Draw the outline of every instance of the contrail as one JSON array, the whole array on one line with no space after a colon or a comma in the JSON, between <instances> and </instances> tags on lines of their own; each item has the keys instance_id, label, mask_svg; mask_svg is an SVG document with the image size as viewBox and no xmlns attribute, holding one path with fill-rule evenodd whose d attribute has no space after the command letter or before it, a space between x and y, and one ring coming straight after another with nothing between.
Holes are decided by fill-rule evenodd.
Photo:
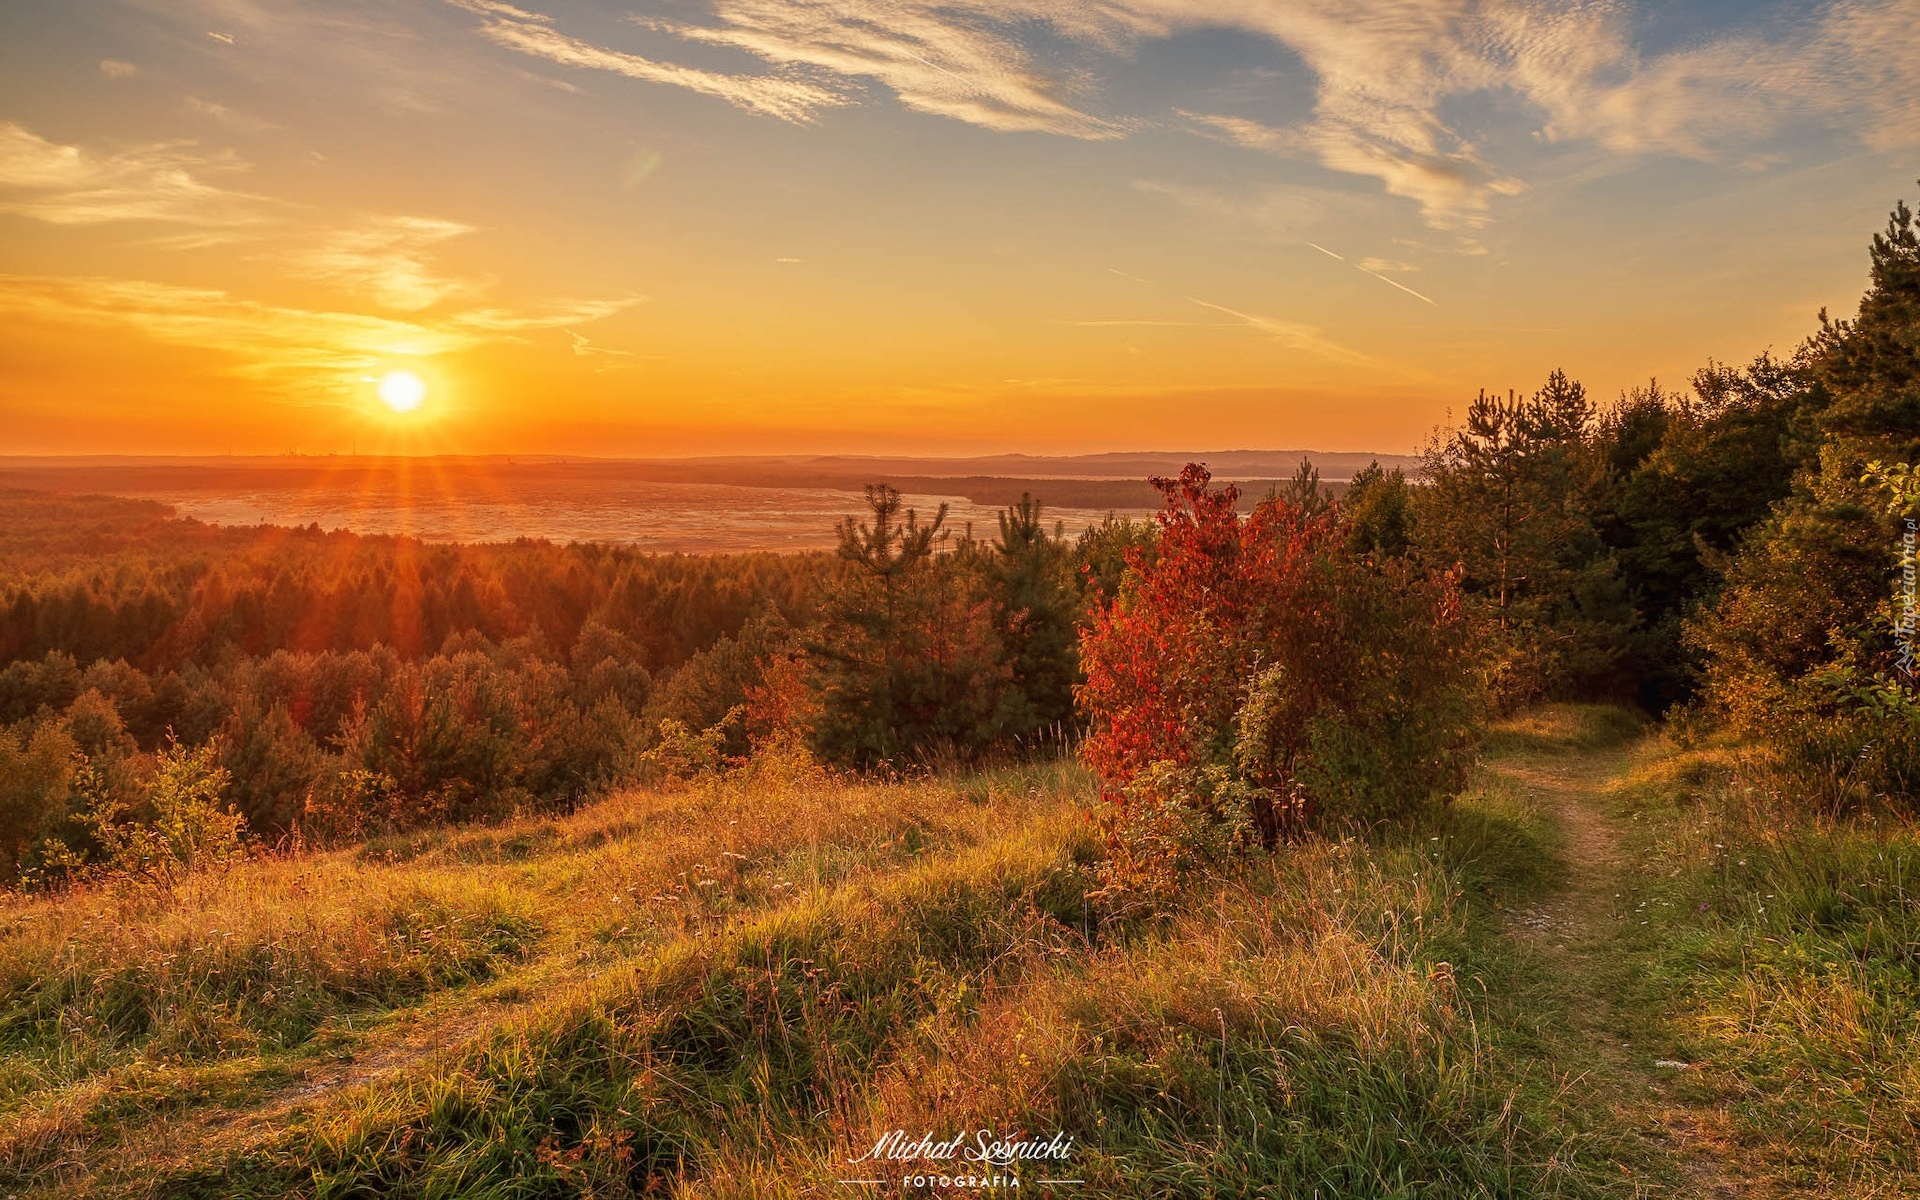
<instances>
[{"instance_id":1,"label":"contrail","mask_svg":"<svg viewBox=\"0 0 1920 1200\"><path fill-rule=\"evenodd\" d=\"M1356 269L1404 292L1432 306L1437 307L1437 303L1425 295L1390 278L1353 263Z\"/></svg>"},{"instance_id":2,"label":"contrail","mask_svg":"<svg viewBox=\"0 0 1920 1200\"><path fill-rule=\"evenodd\" d=\"M1437 303L1429 297L1386 276L1355 263L1350 262L1340 255L1324 247L1310 241L1305 243L1312 248L1328 256L1346 264L1361 272L1402 291L1432 306L1437 307Z\"/></svg>"},{"instance_id":3,"label":"contrail","mask_svg":"<svg viewBox=\"0 0 1920 1200\"><path fill-rule=\"evenodd\" d=\"M931 68L946 74L955 79L969 85L970 90L973 85L973 81L919 55L908 51L905 55Z\"/></svg>"}]
</instances>

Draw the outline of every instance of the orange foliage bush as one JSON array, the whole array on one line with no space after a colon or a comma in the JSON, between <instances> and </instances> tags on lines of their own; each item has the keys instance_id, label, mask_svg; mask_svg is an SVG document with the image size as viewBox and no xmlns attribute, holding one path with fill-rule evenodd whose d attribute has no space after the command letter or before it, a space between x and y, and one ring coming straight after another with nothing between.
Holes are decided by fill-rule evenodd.
<instances>
[{"instance_id":1,"label":"orange foliage bush","mask_svg":"<svg viewBox=\"0 0 1920 1200\"><path fill-rule=\"evenodd\" d=\"M1351 554L1342 518L1335 510L1309 515L1285 500L1270 498L1242 517L1235 488L1213 489L1208 472L1196 464L1175 480L1155 480L1166 499L1156 557L1134 553L1117 603L1097 616L1083 638L1081 702L1093 726L1082 753L1104 783L1099 817L1111 851L1108 870L1117 884L1154 890L1173 886L1192 868L1253 846L1270 847L1322 820L1368 822L1393 817L1456 790L1467 767L1481 705L1468 626L1455 575L1424 572L1395 559L1380 564Z\"/></svg>"}]
</instances>

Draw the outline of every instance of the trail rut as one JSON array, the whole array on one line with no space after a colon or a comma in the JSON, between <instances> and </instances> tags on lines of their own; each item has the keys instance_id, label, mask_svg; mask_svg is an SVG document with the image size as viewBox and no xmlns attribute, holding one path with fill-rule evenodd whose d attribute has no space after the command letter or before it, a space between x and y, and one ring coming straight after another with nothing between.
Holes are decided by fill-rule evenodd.
<instances>
[{"instance_id":1,"label":"trail rut","mask_svg":"<svg viewBox=\"0 0 1920 1200\"><path fill-rule=\"evenodd\" d=\"M1682 1085L1691 1066L1657 1056L1658 1031L1648 1025L1663 1016L1625 1008L1618 997L1623 971L1632 967L1622 942L1636 921L1631 868L1620 824L1607 810L1607 789L1632 767L1634 742L1534 758L1525 765L1503 764L1495 768L1526 790L1559 833L1563 871L1556 887L1531 906L1508 914L1508 933L1545 958L1564 996L1562 1033L1578 1050L1594 1080L1613 1093L1624 1114L1641 1134L1675 1158L1691 1196L1712 1200L1773 1196L1769 1182L1745 1170L1725 1111L1687 1099Z\"/></svg>"}]
</instances>

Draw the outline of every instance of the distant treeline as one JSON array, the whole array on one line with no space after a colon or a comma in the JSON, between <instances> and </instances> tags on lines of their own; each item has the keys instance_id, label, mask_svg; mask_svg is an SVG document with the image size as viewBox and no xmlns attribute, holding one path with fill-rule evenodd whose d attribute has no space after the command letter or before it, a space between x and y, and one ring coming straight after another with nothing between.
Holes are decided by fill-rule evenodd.
<instances>
[{"instance_id":1,"label":"distant treeline","mask_svg":"<svg viewBox=\"0 0 1920 1200\"><path fill-rule=\"evenodd\" d=\"M610 786L747 754L756 742L781 737L848 765L903 767L1065 736L1071 724L1078 615L1096 590L1117 587L1125 546L1151 541L1149 525L1114 520L1071 543L1045 528L1037 502L1012 506L995 541L954 538L939 515L907 514L892 489L873 488L867 523L849 521L840 554L656 555L597 545L448 546L309 529L225 529L177 519L150 502L18 492L0 495L0 874L95 857L102 813L151 820L151 782L171 747L209 747L224 790L258 837L337 835L572 803Z\"/></svg>"},{"instance_id":2,"label":"distant treeline","mask_svg":"<svg viewBox=\"0 0 1920 1200\"><path fill-rule=\"evenodd\" d=\"M669 670L743 625L750 613L767 608L793 620L806 611L822 563L819 555L664 556L593 544L560 545L531 541L485 546L428 545L409 539L303 529L236 529L172 519L160 505L105 497L68 497L0 492L0 663L61 651L83 661L122 659L142 669L175 669L286 650L347 652L384 646L406 661L436 652L450 636L474 634L498 643L525 637L560 658L571 653L583 630L594 621L621 629L636 642L648 672Z\"/></svg>"}]
</instances>

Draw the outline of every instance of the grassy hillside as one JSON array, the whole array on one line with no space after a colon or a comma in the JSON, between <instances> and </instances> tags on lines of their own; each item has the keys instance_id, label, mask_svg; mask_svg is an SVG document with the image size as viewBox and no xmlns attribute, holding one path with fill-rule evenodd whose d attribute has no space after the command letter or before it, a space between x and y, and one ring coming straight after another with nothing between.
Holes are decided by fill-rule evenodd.
<instances>
[{"instance_id":1,"label":"grassy hillside","mask_svg":"<svg viewBox=\"0 0 1920 1200\"><path fill-rule=\"evenodd\" d=\"M1635 867L1622 903L1625 937L1614 946L1610 978L1629 1009L1650 1019L1672 1012L1673 1019L1656 1026L1672 1045L1676 1096L1711 1115L1716 1136L1749 1167L1752 1180L1783 1194L1852 1197L1920 1196L1920 831L1910 819L1875 813L1842 820L1811 815L1801 796L1748 755L1719 746L1679 750L1661 740L1642 747L1605 797Z\"/></svg>"},{"instance_id":2,"label":"grassy hillside","mask_svg":"<svg viewBox=\"0 0 1920 1200\"><path fill-rule=\"evenodd\" d=\"M563 819L434 832L335 852L252 861L165 892L103 888L0 904L0 1189L38 1195L788 1196L882 1194L850 1162L891 1129L1073 1135L1071 1171L1023 1167L1023 1195L1608 1196L1792 1192L1839 1196L1910 1195L1919 1068L1910 951L1919 942L1905 877L1920 850L1906 827L1781 825L1724 751L1675 751L1617 709L1551 709L1499 727L1473 786L1445 816L1367 839L1314 840L1191 891L1164 917L1109 920L1094 887L1084 774L1063 764L896 784L851 784L775 766L674 794L629 793Z\"/></svg>"}]
</instances>

